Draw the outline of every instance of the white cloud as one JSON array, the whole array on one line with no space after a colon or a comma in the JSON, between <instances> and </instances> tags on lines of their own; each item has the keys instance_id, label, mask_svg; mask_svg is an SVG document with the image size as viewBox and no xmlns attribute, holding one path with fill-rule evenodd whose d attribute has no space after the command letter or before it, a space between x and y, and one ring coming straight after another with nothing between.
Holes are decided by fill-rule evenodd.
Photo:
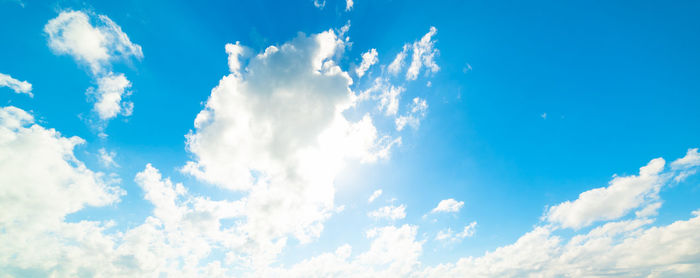
<instances>
[{"instance_id":1,"label":"white cloud","mask_svg":"<svg viewBox=\"0 0 700 278\"><path fill-rule=\"evenodd\" d=\"M640 168L639 175L634 175L621 177L617 176L610 181L609 186L594 189L581 193L577 200L564 202L550 208L545 217L547 221L560 225L565 228L572 228L576 229L585 227L597 221L618 219L642 205L657 201L659 190L669 177L663 173L665 161L661 158L651 160L646 166Z\"/></svg>"},{"instance_id":2,"label":"white cloud","mask_svg":"<svg viewBox=\"0 0 700 278\"><path fill-rule=\"evenodd\" d=\"M247 50L239 44L241 43L237 41L234 45L230 43L225 45L225 50L228 55L228 59L229 69L232 73L238 73L241 69L241 65L240 60Z\"/></svg>"},{"instance_id":3,"label":"white cloud","mask_svg":"<svg viewBox=\"0 0 700 278\"><path fill-rule=\"evenodd\" d=\"M313 0L313 5L318 8L321 9L325 8L326 0Z\"/></svg>"},{"instance_id":4,"label":"white cloud","mask_svg":"<svg viewBox=\"0 0 700 278\"><path fill-rule=\"evenodd\" d=\"M100 119L105 120L113 118L120 114L128 116L133 112L133 102L123 102L122 100L123 96L127 96L131 93L127 89L131 87L131 82L122 74L116 74L110 73L97 79L98 86L96 90L92 88L88 90L88 94L96 98L94 108Z\"/></svg>"},{"instance_id":5,"label":"white cloud","mask_svg":"<svg viewBox=\"0 0 700 278\"><path fill-rule=\"evenodd\" d=\"M400 116L395 119L396 130L401 131L407 125L416 130L419 127L421 119L424 118L428 107L427 103L425 100L415 96L411 105L410 111L404 115Z\"/></svg>"},{"instance_id":6,"label":"white cloud","mask_svg":"<svg viewBox=\"0 0 700 278\"><path fill-rule=\"evenodd\" d=\"M263 242L254 233L276 228L266 223L246 220L251 210L260 211L259 207L251 206L260 196L248 196L236 201L217 201L191 194L185 186L162 176L159 171L149 164L134 179L142 191L143 197L153 205L153 213L141 224L116 233L106 231L115 223L90 221L66 222L65 216L89 206L103 206L116 203L123 192L106 181L101 173L91 171L73 155L74 147L84 142L78 137L64 137L54 130L34 124L31 114L14 107L0 108L0 211L9 212L0 215L0 268L18 268L53 277L75 277L87 273L95 276L114 277L225 277L245 275L252 277L312 277L316 276L373 277L592 277L608 276L641 277L669 276L695 277L700 271L700 210L696 210L691 218L674 222L665 226L654 226L652 217L661 205L658 198L639 209L636 218L605 223L568 239L557 235L557 225L538 226L518 239L515 243L498 248L481 256L460 258L456 262L427 266L420 263L423 241L415 240L419 227L411 225L390 226L368 229L365 234L370 243L366 251L354 255L352 246L343 244L334 251L306 259L287 268L269 264L286 245L286 236ZM659 175L668 183L681 172L673 169L663 172L662 159L655 159L641 169L638 176L616 177L608 188L618 189L616 179L637 179L642 176ZM456 241L474 235L476 222L472 222L459 231L443 230L434 238L445 241ZM458 211L464 204L453 199L440 201L436 211ZM695 151L691 150L674 165L693 165L682 169L693 170ZM381 210L389 217L406 212L402 205ZM226 219L237 221L231 227L221 224ZM221 260L211 255L224 253L227 257ZM23 252L23 250L42 250L42 252ZM279 224L280 219L265 219ZM634 191L622 191L635 196ZM268 188L273 185L257 183ZM253 264L255 268L241 268Z\"/></svg>"},{"instance_id":7,"label":"white cloud","mask_svg":"<svg viewBox=\"0 0 700 278\"><path fill-rule=\"evenodd\" d=\"M368 216L377 220L383 219L392 220L398 220L406 218L405 205L400 205L398 206L385 206L377 209L368 213Z\"/></svg>"},{"instance_id":8,"label":"white cloud","mask_svg":"<svg viewBox=\"0 0 700 278\"><path fill-rule=\"evenodd\" d=\"M261 272L249 275L253 277L259 276L268 277L408 277L417 270L420 264L418 259L422 251L423 241L415 241L418 226L403 225L399 227L389 226L371 229L366 232L367 238L372 240L369 249L365 252L352 257L352 247L348 245L341 246L331 253L326 253L305 260L288 268L269 268Z\"/></svg>"},{"instance_id":9,"label":"white cloud","mask_svg":"<svg viewBox=\"0 0 700 278\"><path fill-rule=\"evenodd\" d=\"M355 70L358 77L362 77L365 73L370 67L378 62L378 52L373 48L368 51L362 54L362 60L360 66L358 66Z\"/></svg>"},{"instance_id":10,"label":"white cloud","mask_svg":"<svg viewBox=\"0 0 700 278\"><path fill-rule=\"evenodd\" d=\"M698 148L692 148L687 151L687 152L685 156L674 161L671 164L672 169L676 170L681 169L686 169L692 167L700 166L700 153L698 152Z\"/></svg>"},{"instance_id":11,"label":"white cloud","mask_svg":"<svg viewBox=\"0 0 700 278\"><path fill-rule=\"evenodd\" d=\"M20 81L8 75L0 73L0 87L7 87L11 89L16 93L23 93L33 97L32 90L32 84L26 81Z\"/></svg>"},{"instance_id":12,"label":"white cloud","mask_svg":"<svg viewBox=\"0 0 700 278\"><path fill-rule=\"evenodd\" d=\"M400 71L401 69L404 65L404 61L406 57L408 50L409 45L404 45L401 52L400 51L392 62L388 67L388 72L393 75L397 75Z\"/></svg>"},{"instance_id":13,"label":"white cloud","mask_svg":"<svg viewBox=\"0 0 700 278\"><path fill-rule=\"evenodd\" d=\"M467 237L470 237L474 235L477 222L473 221L464 227L460 233L456 233L449 228L440 231L435 235L435 240L448 242L452 243L457 242Z\"/></svg>"},{"instance_id":14,"label":"white cloud","mask_svg":"<svg viewBox=\"0 0 700 278\"><path fill-rule=\"evenodd\" d=\"M452 198L448 198L450 199L441 200L435 208L431 210L431 213L446 212L457 212L463 207L464 203L463 201L457 201Z\"/></svg>"},{"instance_id":15,"label":"white cloud","mask_svg":"<svg viewBox=\"0 0 700 278\"><path fill-rule=\"evenodd\" d=\"M671 169L678 172L674 179L677 182L681 182L689 176L694 175L697 171L697 166L700 166L700 153L698 153L698 148L689 149L684 157L676 160L671 163Z\"/></svg>"},{"instance_id":16,"label":"white cloud","mask_svg":"<svg viewBox=\"0 0 700 278\"><path fill-rule=\"evenodd\" d=\"M44 28L44 32L49 36L49 47L58 54L67 54L72 56L75 60L88 65L94 74L106 71L111 61L117 59L127 59L131 57L142 58L143 54L140 46L131 42L127 35L122 31L120 27L107 17L103 15L98 15L95 21L97 25L93 26L90 21L90 17L82 11L63 11L55 18L50 20Z\"/></svg>"},{"instance_id":17,"label":"white cloud","mask_svg":"<svg viewBox=\"0 0 700 278\"><path fill-rule=\"evenodd\" d=\"M700 218L695 211L695 216L688 220L680 220L666 226L644 228L651 220L639 219L617 222L611 222L592 230L586 234L576 235L567 241L560 237L552 234L552 230L546 227L537 227L530 232L524 235L513 244L501 247L480 257L468 257L459 259L456 263L450 263L426 268L420 276L425 277L600 277L604 276L627 277L692 277L700 273L700 264L697 263L700 256L700 250L691 246L698 246L700 242ZM678 248L678 246L687 246L690 248Z\"/></svg>"},{"instance_id":18,"label":"white cloud","mask_svg":"<svg viewBox=\"0 0 700 278\"><path fill-rule=\"evenodd\" d=\"M399 105L400 96L406 89L402 87L396 87L392 86L383 90L382 94L379 97L380 102L379 103L379 111L383 110L387 116L396 115L398 111Z\"/></svg>"},{"instance_id":19,"label":"white cloud","mask_svg":"<svg viewBox=\"0 0 700 278\"><path fill-rule=\"evenodd\" d=\"M53 273L61 277L77 276L79 269L91 269L102 266L92 264L102 259L100 253L95 251L109 246L109 240L102 235L102 230L110 224L87 221L68 223L64 221L65 216L90 206L97 207L115 203L123 193L120 189L111 185L102 173L90 171L73 153L76 146L85 142L79 137L64 137L58 132L35 124L32 116L23 110L11 106L0 108L0 212L0 226L2 230L0 234L0 268L7 267L53 269ZM41 250L41 252L26 252L26 250Z\"/></svg>"},{"instance_id":20,"label":"white cloud","mask_svg":"<svg viewBox=\"0 0 700 278\"><path fill-rule=\"evenodd\" d=\"M474 235L477 222L474 221L469 224L465 226L461 232L457 234L457 237L461 238L470 237Z\"/></svg>"},{"instance_id":21,"label":"white cloud","mask_svg":"<svg viewBox=\"0 0 700 278\"><path fill-rule=\"evenodd\" d=\"M408 111L402 115L398 115L402 92L405 92L405 85L393 84L394 77L400 72L404 65L404 61L409 51L413 51L413 59L407 74L406 82L415 80L421 68L425 66L433 73L440 69L434 61L434 57L438 52L434 45L432 38L436 33L436 29L432 26L430 32L423 37L422 39L411 44L405 44L402 50L387 67L387 72L374 79L372 86L360 92L356 97L358 101L369 100L379 100L378 110L384 112L386 116L394 116L394 122L396 127L396 131L401 131L407 126L417 129L420 125L420 121L425 117L428 107L426 99L415 97L411 101ZM370 51L363 54L363 63L356 69L358 77L361 77L369 66L363 66L373 64L375 56ZM427 81L426 86L431 87L433 82ZM365 63L365 61L371 61L372 63Z\"/></svg>"},{"instance_id":22,"label":"white cloud","mask_svg":"<svg viewBox=\"0 0 700 278\"><path fill-rule=\"evenodd\" d=\"M194 156L194 160L187 163L182 170L201 180L224 188L243 192L245 209L237 232L248 242L243 253L247 257L253 257L250 266L260 266L269 263L286 244L287 237L292 236L305 243L317 238L323 229L323 223L335 210L333 181L347 159L371 162L388 156L390 148L399 143L400 139L380 135L369 114L354 122L345 118L343 111L352 107L356 98L349 87L352 83L350 76L334 63L346 44L330 30L310 36L300 35L291 41L280 46L270 46L262 53L252 56L241 56L229 46L229 63L232 73L222 78L218 86L214 88L205 108L195 119L195 129L187 137L187 148ZM249 58L244 69L240 66L245 58Z\"/></svg>"},{"instance_id":23,"label":"white cloud","mask_svg":"<svg viewBox=\"0 0 700 278\"><path fill-rule=\"evenodd\" d=\"M98 151L100 161L104 167L116 167L118 166L114 159L117 153L113 151L109 152L104 148L100 148Z\"/></svg>"},{"instance_id":24,"label":"white cloud","mask_svg":"<svg viewBox=\"0 0 700 278\"><path fill-rule=\"evenodd\" d=\"M371 203L381 195L382 195L383 191L380 189L376 190L375 190L369 198L368 201L368 203Z\"/></svg>"},{"instance_id":25,"label":"white cloud","mask_svg":"<svg viewBox=\"0 0 700 278\"><path fill-rule=\"evenodd\" d=\"M132 85L123 74L116 74L111 71L111 65L113 61L122 60L129 60L132 56L140 60L143 56L141 46L134 44L118 25L105 15L97 15L92 20L95 24L94 26L89 15L81 11L63 11L55 18L50 20L44 27L44 31L48 36L49 47L57 54L66 54L71 56L79 63L87 65L90 69L91 75L97 84L97 88L88 88L87 94L94 97L95 103L94 109L100 119L104 121L112 118L120 114L128 116L132 113L133 103L122 101L123 97L129 95L128 88Z\"/></svg>"},{"instance_id":26,"label":"white cloud","mask_svg":"<svg viewBox=\"0 0 700 278\"><path fill-rule=\"evenodd\" d=\"M349 11L353 8L354 3L353 0L346 0L346 9L344 10Z\"/></svg>"},{"instance_id":27,"label":"white cloud","mask_svg":"<svg viewBox=\"0 0 700 278\"><path fill-rule=\"evenodd\" d=\"M434 73L439 70L439 66L434 61L434 56L439 52L434 47L435 41L431 39L436 34L437 30L435 27L430 27L430 31L422 37L420 41L414 42L412 46L412 60L406 73L406 80L415 80L419 74L422 67L426 67L430 71Z\"/></svg>"}]
</instances>

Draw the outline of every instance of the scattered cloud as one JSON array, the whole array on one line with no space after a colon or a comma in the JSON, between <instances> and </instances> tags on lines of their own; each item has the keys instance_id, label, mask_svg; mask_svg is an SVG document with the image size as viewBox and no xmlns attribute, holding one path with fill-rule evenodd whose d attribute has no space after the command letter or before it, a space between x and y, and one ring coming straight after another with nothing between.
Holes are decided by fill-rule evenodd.
<instances>
[{"instance_id":1,"label":"scattered cloud","mask_svg":"<svg viewBox=\"0 0 700 278\"><path fill-rule=\"evenodd\" d=\"M130 94L131 83L122 73L113 73L111 69L112 61L126 61L133 57L137 59L143 58L141 46L134 44L118 25L105 15L95 15L91 16L82 11L63 11L55 18L50 20L44 27L44 32L48 37L48 44L52 51L59 55L70 55L77 62L88 66L92 77L97 84L97 88L89 88L86 93L95 101L94 109L101 121L105 121L120 115L129 116L133 109L133 102L123 101L123 97Z\"/></svg>"},{"instance_id":2,"label":"scattered cloud","mask_svg":"<svg viewBox=\"0 0 700 278\"><path fill-rule=\"evenodd\" d=\"M428 106L426 101L418 97L415 97L408 113L399 117L395 119L396 130L399 131L403 130L404 127L408 125L414 129L418 129L420 122L425 116Z\"/></svg>"},{"instance_id":3,"label":"scattered cloud","mask_svg":"<svg viewBox=\"0 0 700 278\"><path fill-rule=\"evenodd\" d=\"M448 212L457 212L463 207L464 203L463 201L457 201L452 198L448 198L450 199L441 200L435 208L431 210L431 213Z\"/></svg>"},{"instance_id":4,"label":"scattered cloud","mask_svg":"<svg viewBox=\"0 0 700 278\"><path fill-rule=\"evenodd\" d=\"M0 73L0 87L7 87L11 89L16 93L23 93L33 97L32 90L32 84L26 81L20 81L8 75Z\"/></svg>"},{"instance_id":5,"label":"scattered cloud","mask_svg":"<svg viewBox=\"0 0 700 278\"><path fill-rule=\"evenodd\" d=\"M387 69L389 73L393 75L397 75L405 64L404 60L405 60L407 53L409 49L409 45L408 44L403 46L402 51L399 52L394 59L389 65Z\"/></svg>"},{"instance_id":6,"label":"scattered cloud","mask_svg":"<svg viewBox=\"0 0 700 278\"><path fill-rule=\"evenodd\" d=\"M477 222L474 221L470 223L463 228L461 232L456 233L449 228L440 231L435 235L435 240L442 241L450 243L458 242L467 237L470 237L474 235Z\"/></svg>"},{"instance_id":7,"label":"scattered cloud","mask_svg":"<svg viewBox=\"0 0 700 278\"><path fill-rule=\"evenodd\" d=\"M369 68L373 65L378 62L378 55L377 50L373 48L368 51L362 54L362 60L360 66L358 66L355 70L358 77L362 77Z\"/></svg>"},{"instance_id":8,"label":"scattered cloud","mask_svg":"<svg viewBox=\"0 0 700 278\"><path fill-rule=\"evenodd\" d=\"M382 195L383 191L380 189L376 190L375 190L369 198L368 201L368 203L371 203L380 196Z\"/></svg>"},{"instance_id":9,"label":"scattered cloud","mask_svg":"<svg viewBox=\"0 0 700 278\"><path fill-rule=\"evenodd\" d=\"M112 151L108 152L105 148L100 148L98 151L100 161L104 167L118 167L118 164L113 160L116 156L116 152Z\"/></svg>"},{"instance_id":10,"label":"scattered cloud","mask_svg":"<svg viewBox=\"0 0 700 278\"><path fill-rule=\"evenodd\" d=\"M353 8L354 3L353 0L346 0L346 9L344 10L349 11Z\"/></svg>"},{"instance_id":11,"label":"scattered cloud","mask_svg":"<svg viewBox=\"0 0 700 278\"><path fill-rule=\"evenodd\" d=\"M395 206L391 205L389 206L385 206L373 211L369 212L368 216L377 220L383 219L392 220L397 220L404 219L406 216L405 207L407 206L403 205Z\"/></svg>"},{"instance_id":12,"label":"scattered cloud","mask_svg":"<svg viewBox=\"0 0 700 278\"><path fill-rule=\"evenodd\" d=\"M413 43L412 48L413 53L412 60L406 73L406 80L415 80L420 72L421 68L426 67L431 72L436 72L439 70L439 66L434 61L434 57L438 52L434 46L435 42L432 38L437 32L436 27L430 27L430 31L421 38L421 40Z\"/></svg>"},{"instance_id":13,"label":"scattered cloud","mask_svg":"<svg viewBox=\"0 0 700 278\"><path fill-rule=\"evenodd\" d=\"M398 111L399 107L400 94L404 92L406 88L400 87L396 87L392 86L387 89L383 91L379 98L379 111L383 110L387 116L396 115Z\"/></svg>"}]
</instances>

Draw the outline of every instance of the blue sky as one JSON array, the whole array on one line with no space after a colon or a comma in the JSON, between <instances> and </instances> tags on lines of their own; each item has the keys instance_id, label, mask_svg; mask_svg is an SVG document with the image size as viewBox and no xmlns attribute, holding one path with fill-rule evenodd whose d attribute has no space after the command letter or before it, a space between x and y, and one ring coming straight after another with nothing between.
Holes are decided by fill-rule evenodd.
<instances>
[{"instance_id":1,"label":"blue sky","mask_svg":"<svg viewBox=\"0 0 700 278\"><path fill-rule=\"evenodd\" d=\"M627 276L693 277L700 274L700 178L694 175L700 162L697 149L700 141L700 53L700 4L695 2L557 1L508 2L504 1L305 1L214 1L207 3L158 1L50 2L0 1L0 114L0 211L0 271L14 277L113 277L350 276L430 277ZM652 259L659 251L669 255L663 260Z\"/></svg>"}]
</instances>

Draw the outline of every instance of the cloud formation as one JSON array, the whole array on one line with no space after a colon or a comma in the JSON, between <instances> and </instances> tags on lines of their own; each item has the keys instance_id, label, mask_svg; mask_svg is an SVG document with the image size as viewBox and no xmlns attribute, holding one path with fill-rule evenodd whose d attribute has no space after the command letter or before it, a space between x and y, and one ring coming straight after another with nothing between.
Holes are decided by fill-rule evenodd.
<instances>
[{"instance_id":1,"label":"cloud formation","mask_svg":"<svg viewBox=\"0 0 700 278\"><path fill-rule=\"evenodd\" d=\"M121 27L105 15L96 15L92 18L83 11L63 11L55 18L50 20L44 27L44 32L48 37L48 44L52 51L59 55L70 55L77 62L88 66L92 77L97 85L97 88L89 88L86 93L95 101L94 110L102 122L120 115L129 116L133 109L133 102L123 101L124 97L130 94L131 83L122 73L112 73L111 64L115 61L127 61L131 58L142 59L143 55L141 47L137 44L132 43L127 34L122 31Z\"/></svg>"},{"instance_id":2,"label":"cloud formation","mask_svg":"<svg viewBox=\"0 0 700 278\"><path fill-rule=\"evenodd\" d=\"M256 55L246 55L243 47L238 44L226 45L231 73L222 79L195 120L195 128L187 137L187 148L196 158L183 166L183 171L201 180L223 188L244 192L242 222L237 228L249 244L245 252L253 257L270 258L257 254L280 249L271 245L284 246L288 237L292 236L302 242L308 242L318 237L323 229L323 223L337 208L334 202L334 179L346 160L358 160L362 162L372 162L388 156L390 149L401 140L383 134L374 126L372 117L368 114L355 121L348 120L342 112L353 107L357 98L349 87L353 82L348 73L341 69L334 60L345 48L345 41L331 30L309 36L300 35L291 41L280 46L271 46Z\"/></svg>"},{"instance_id":3,"label":"cloud formation","mask_svg":"<svg viewBox=\"0 0 700 278\"><path fill-rule=\"evenodd\" d=\"M0 269L7 265L23 268L35 267L48 270L53 269L52 273L59 277L75 276L81 268L102 267L104 263L102 253L95 251L110 247L111 241L101 232L110 224L90 221L64 222L66 215L76 212L86 207L100 207L118 202L123 191L114 185L101 173L90 170L74 156L74 148L85 142L79 137L64 137L55 130L45 128L35 123L32 115L18 108L10 106L0 108L0 210L4 212L0 217Z\"/></svg>"},{"instance_id":4,"label":"cloud formation","mask_svg":"<svg viewBox=\"0 0 700 278\"><path fill-rule=\"evenodd\" d=\"M368 203L371 203L376 199L382 195L383 191L380 189L376 190L375 190L369 198L368 201Z\"/></svg>"},{"instance_id":5,"label":"cloud formation","mask_svg":"<svg viewBox=\"0 0 700 278\"><path fill-rule=\"evenodd\" d=\"M546 215L546 221L560 225L564 228L572 228L576 229L585 227L597 221L617 219L638 208L646 204L652 204L658 200L658 193L660 189L667 181L670 176L664 173L665 162L663 158L658 158L651 161L645 166L640 168L639 175L621 177L615 176L608 186L594 189L581 193L578 199L564 202L549 209Z\"/></svg>"},{"instance_id":6,"label":"cloud formation","mask_svg":"<svg viewBox=\"0 0 700 278\"><path fill-rule=\"evenodd\" d=\"M378 52L374 48L362 54L362 60L360 66L358 66L355 70L358 77L362 77L365 73L370 67L378 62Z\"/></svg>"},{"instance_id":7,"label":"cloud formation","mask_svg":"<svg viewBox=\"0 0 700 278\"><path fill-rule=\"evenodd\" d=\"M385 206L377 209L368 213L368 216L377 220L383 219L392 220L396 220L403 219L407 216L405 210L406 206L404 205L395 206Z\"/></svg>"},{"instance_id":8,"label":"cloud formation","mask_svg":"<svg viewBox=\"0 0 700 278\"><path fill-rule=\"evenodd\" d=\"M464 203L463 201L457 201L452 198L448 198L450 199L441 200L436 207L431 210L431 213L448 212L457 212L463 207Z\"/></svg>"},{"instance_id":9,"label":"cloud formation","mask_svg":"<svg viewBox=\"0 0 700 278\"><path fill-rule=\"evenodd\" d=\"M33 97L32 90L32 84L26 81L20 81L6 74L0 73L0 87L7 87L11 89L16 93L23 93Z\"/></svg>"}]
</instances>

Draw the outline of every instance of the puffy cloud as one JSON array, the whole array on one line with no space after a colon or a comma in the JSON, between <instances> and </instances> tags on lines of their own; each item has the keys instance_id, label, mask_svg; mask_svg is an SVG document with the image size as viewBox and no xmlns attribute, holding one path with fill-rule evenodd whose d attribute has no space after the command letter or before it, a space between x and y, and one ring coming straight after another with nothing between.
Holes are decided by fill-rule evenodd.
<instances>
[{"instance_id":1,"label":"puffy cloud","mask_svg":"<svg viewBox=\"0 0 700 278\"><path fill-rule=\"evenodd\" d=\"M377 50L373 48L368 51L362 54L362 60L360 66L358 66L355 70L358 77L362 77L365 73L370 67L378 62L378 55Z\"/></svg>"},{"instance_id":2,"label":"puffy cloud","mask_svg":"<svg viewBox=\"0 0 700 278\"><path fill-rule=\"evenodd\" d=\"M101 173L90 171L73 153L75 146L85 143L82 139L77 137L64 137L58 132L35 124L32 116L23 110L11 106L0 108L0 211L4 212L0 216L0 268L11 266L21 268L35 268L49 270L57 276L77 276L80 269L93 269L102 265L96 263L104 257L97 250L111 247L111 240L101 233L110 224L85 221L68 223L64 221L65 216L90 206L97 207L115 203L124 192L112 185ZM26 250L41 250L41 252L26 252Z\"/></svg>"},{"instance_id":3,"label":"puffy cloud","mask_svg":"<svg viewBox=\"0 0 700 278\"><path fill-rule=\"evenodd\" d=\"M218 266L209 263L205 264L205 259L215 250L222 252L231 249L241 248L240 238L232 228L222 228L221 220L241 216L243 207L241 201L214 201L207 198L192 196L181 183L174 183L169 179L163 178L157 169L148 164L143 171L138 173L135 178L136 183L143 189L145 199L154 204L153 215L148 218L145 223L126 232L124 236L124 242L116 251L124 258L130 260L138 271L147 274L161 273L176 277L186 277L201 276Z\"/></svg>"},{"instance_id":4,"label":"puffy cloud","mask_svg":"<svg viewBox=\"0 0 700 278\"><path fill-rule=\"evenodd\" d=\"M433 73L438 71L439 67L434 60L434 56L439 52L434 47L435 41L431 38L436 34L437 30L435 27L430 27L430 31L422 37L420 41L414 42L412 46L412 60L406 73L406 80L415 80L420 72L421 68L425 67Z\"/></svg>"},{"instance_id":5,"label":"puffy cloud","mask_svg":"<svg viewBox=\"0 0 700 278\"><path fill-rule=\"evenodd\" d=\"M412 102L410 110L407 114L400 116L395 119L396 130L400 131L407 125L416 130L419 126L421 121L425 116L428 106L425 100L418 97L415 97Z\"/></svg>"},{"instance_id":6,"label":"puffy cloud","mask_svg":"<svg viewBox=\"0 0 700 278\"><path fill-rule=\"evenodd\" d=\"M370 217L379 220L379 219L396 220L402 219L406 217L405 208L407 207L404 205L397 206L385 206L373 211L369 212L368 215Z\"/></svg>"},{"instance_id":7,"label":"puffy cloud","mask_svg":"<svg viewBox=\"0 0 700 278\"><path fill-rule=\"evenodd\" d=\"M246 51L244 47L239 44L241 43L237 41L234 45L230 43L225 45L225 50L228 55L228 59L229 69L232 73L239 73L241 68L240 58L244 55Z\"/></svg>"},{"instance_id":8,"label":"puffy cloud","mask_svg":"<svg viewBox=\"0 0 700 278\"><path fill-rule=\"evenodd\" d=\"M127 59L132 56L139 58L143 57L142 51L140 46L131 42L127 35L123 32L119 26L106 16L102 15L98 15L96 21L97 25L93 26L90 21L90 17L82 11L63 11L55 18L50 20L44 28L44 32L49 36L49 47L58 54L67 54L72 56L75 60L88 65L94 74L104 72L112 60L119 59Z\"/></svg>"},{"instance_id":9,"label":"puffy cloud","mask_svg":"<svg viewBox=\"0 0 700 278\"><path fill-rule=\"evenodd\" d=\"M20 81L8 75L0 73L0 87L7 87L11 89L16 93L23 93L33 97L32 90L32 84L26 81Z\"/></svg>"},{"instance_id":10,"label":"puffy cloud","mask_svg":"<svg viewBox=\"0 0 700 278\"><path fill-rule=\"evenodd\" d=\"M381 189L377 189L379 190L375 190L369 198L368 201L368 203L371 203L380 196L383 192Z\"/></svg>"},{"instance_id":11,"label":"puffy cloud","mask_svg":"<svg viewBox=\"0 0 700 278\"><path fill-rule=\"evenodd\" d=\"M431 210L431 213L446 212L457 212L463 207L464 203L463 201L457 201L452 198L448 198L450 199L441 200L435 208Z\"/></svg>"},{"instance_id":12,"label":"puffy cloud","mask_svg":"<svg viewBox=\"0 0 700 278\"><path fill-rule=\"evenodd\" d=\"M325 220L335 211L333 183L345 160L350 159L371 162L388 156L391 147L400 143L400 139L380 135L369 114L356 121L347 120L342 113L353 106L356 98L350 88L353 79L333 61L345 48L345 43L331 30L310 36L300 35L291 41L280 46L270 46L262 53L252 56L240 55L242 47L238 44L227 46L231 74L224 77L212 93L205 107L195 119L195 129L187 137L187 148L195 157L182 170L202 180L227 189L243 191L245 209L237 231L249 242L244 253L256 258L252 265L267 264L285 244L288 236L293 236L302 242L308 242L320 235ZM245 62L245 68L239 66Z\"/></svg>"},{"instance_id":13,"label":"puffy cloud","mask_svg":"<svg viewBox=\"0 0 700 278\"><path fill-rule=\"evenodd\" d=\"M633 210L658 199L658 193L661 187L667 180L669 176L663 173L665 162L663 158L652 159L646 166L640 168L639 175L634 175L621 177L617 176L610 181L609 186L594 189L581 193L578 199L571 201L567 201L549 208L545 217L547 221L560 225L565 228L572 228L576 229L584 227L601 220L611 220L619 218Z\"/></svg>"},{"instance_id":14,"label":"puffy cloud","mask_svg":"<svg viewBox=\"0 0 700 278\"><path fill-rule=\"evenodd\" d=\"M87 65L90 69L91 75L97 84L97 88L90 88L86 91L95 101L94 109L101 120L108 120L120 114L128 116L132 113L133 103L129 102L123 102L122 98L131 94L127 89L132 86L128 79L122 74L111 72L111 62L118 60L129 60L132 56L140 60L143 56L141 46L134 44L118 25L105 15L97 15L92 20L95 24L91 23L91 17L81 11L63 11L55 18L50 20L44 27L44 31L48 36L49 47L57 54L64 54L72 56L79 63Z\"/></svg>"},{"instance_id":15,"label":"puffy cloud","mask_svg":"<svg viewBox=\"0 0 700 278\"><path fill-rule=\"evenodd\" d=\"M98 85L97 89L89 88L88 93L96 98L94 109L97 113L100 119L105 120L112 118L120 114L127 116L131 115L133 108L133 102L122 102L122 97L131 93L127 89L131 87L131 82L122 74L116 74L111 73L105 76L99 77L97 81Z\"/></svg>"},{"instance_id":16,"label":"puffy cloud","mask_svg":"<svg viewBox=\"0 0 700 278\"><path fill-rule=\"evenodd\" d=\"M577 235L567 241L553 234L552 229L545 227L537 227L520 238L513 244L501 247L480 257L465 257L452 264L444 264L426 268L420 276L427 277L600 277L608 276L625 277L692 277L700 273L700 251L696 248L700 242L700 218L697 211L691 219L677 221L667 226L644 228L652 221L648 219L639 219L608 223L592 230L586 234Z\"/></svg>"}]
</instances>

